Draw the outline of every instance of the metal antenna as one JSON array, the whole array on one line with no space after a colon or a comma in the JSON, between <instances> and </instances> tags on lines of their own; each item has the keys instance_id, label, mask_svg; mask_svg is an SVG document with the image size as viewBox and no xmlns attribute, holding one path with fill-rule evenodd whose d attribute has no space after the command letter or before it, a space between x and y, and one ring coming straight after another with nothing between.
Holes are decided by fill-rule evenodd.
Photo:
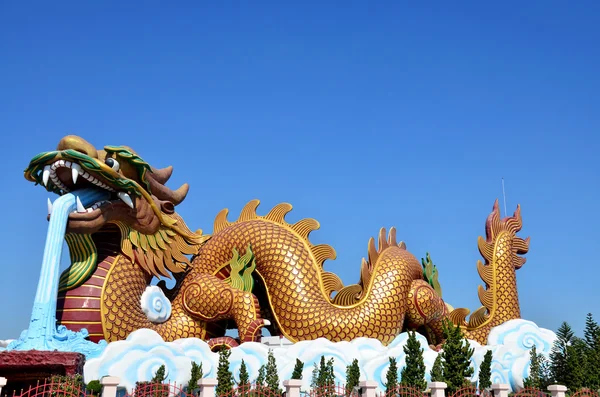
<instances>
[{"instance_id":1,"label":"metal antenna","mask_svg":"<svg viewBox=\"0 0 600 397\"><path fill-rule=\"evenodd\" d=\"M505 190L504 178L502 176L502 190L503 194L504 208L505 216L508 216L507 213L506 197Z\"/></svg>"}]
</instances>

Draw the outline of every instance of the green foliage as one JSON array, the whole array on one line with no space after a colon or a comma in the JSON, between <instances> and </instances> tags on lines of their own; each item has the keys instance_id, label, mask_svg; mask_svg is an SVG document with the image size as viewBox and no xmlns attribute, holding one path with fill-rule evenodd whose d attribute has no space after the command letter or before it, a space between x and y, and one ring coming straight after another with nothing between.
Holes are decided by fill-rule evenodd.
<instances>
[{"instance_id":1,"label":"green foliage","mask_svg":"<svg viewBox=\"0 0 600 397\"><path fill-rule=\"evenodd\" d=\"M541 390L546 390L547 388L552 382L550 363L542 354L538 353L535 344L530 351L530 365L529 376L524 379L524 387L533 388Z\"/></svg>"},{"instance_id":2,"label":"green foliage","mask_svg":"<svg viewBox=\"0 0 600 397\"><path fill-rule=\"evenodd\" d=\"M239 395L240 397L244 397L248 396L250 388L249 375L246 365L243 359L242 358L239 374L239 381L238 385L239 391Z\"/></svg>"},{"instance_id":3,"label":"green foliage","mask_svg":"<svg viewBox=\"0 0 600 397\"><path fill-rule=\"evenodd\" d=\"M267 362L266 367L266 372L265 379L267 387L272 391L277 394L281 394L281 391L279 387L279 380L276 362L276 360L271 349L270 351L269 349Z\"/></svg>"},{"instance_id":4,"label":"green foliage","mask_svg":"<svg viewBox=\"0 0 600 397\"><path fill-rule=\"evenodd\" d=\"M88 392L97 396L101 395L102 390L102 386L99 380L92 380L87 384L86 389Z\"/></svg>"},{"instance_id":5,"label":"green foliage","mask_svg":"<svg viewBox=\"0 0 600 397\"><path fill-rule=\"evenodd\" d=\"M166 378L166 370L165 365L161 365L155 374L151 381L153 383L162 383Z\"/></svg>"},{"instance_id":6,"label":"green foliage","mask_svg":"<svg viewBox=\"0 0 600 397\"><path fill-rule=\"evenodd\" d=\"M587 365L585 369L585 384L590 388L594 390L600 389L600 365L596 364L600 362L600 326L595 322L591 313L589 313L586 318L586 323L584 333L586 347L586 351L585 353Z\"/></svg>"},{"instance_id":7,"label":"green foliage","mask_svg":"<svg viewBox=\"0 0 600 397\"><path fill-rule=\"evenodd\" d=\"M316 387L319 391L319 397L333 397L335 394L335 385L334 362L333 357L326 361L324 356L321 356L320 363L318 369L317 377L316 382ZM314 377L314 370L313 375Z\"/></svg>"},{"instance_id":8,"label":"green foliage","mask_svg":"<svg viewBox=\"0 0 600 397\"><path fill-rule=\"evenodd\" d=\"M233 378L232 373L229 369L229 359L231 352L224 345L219 352L219 359L217 371L217 378L216 395L219 396L227 393L231 391L233 387Z\"/></svg>"},{"instance_id":9,"label":"green foliage","mask_svg":"<svg viewBox=\"0 0 600 397\"><path fill-rule=\"evenodd\" d=\"M354 359L350 365L346 367L346 396L352 395L353 389L359 385L360 375L360 370L358 360Z\"/></svg>"},{"instance_id":10,"label":"green foliage","mask_svg":"<svg viewBox=\"0 0 600 397\"><path fill-rule=\"evenodd\" d=\"M311 378L311 382L310 387L313 389L318 387L319 371L319 366L316 361L314 364Z\"/></svg>"},{"instance_id":11,"label":"green foliage","mask_svg":"<svg viewBox=\"0 0 600 397\"><path fill-rule=\"evenodd\" d=\"M573 342L574 336L574 332L568 323L563 322L557 331L557 338L554 342L550 356L553 380L559 384L564 385L568 387L569 380L570 382L567 364L568 347Z\"/></svg>"},{"instance_id":12,"label":"green foliage","mask_svg":"<svg viewBox=\"0 0 600 397\"><path fill-rule=\"evenodd\" d=\"M487 389L491 387L491 365L493 357L493 354L491 350L488 350L485 354L480 369L478 381L479 385L479 390L483 390Z\"/></svg>"},{"instance_id":13,"label":"green foliage","mask_svg":"<svg viewBox=\"0 0 600 397\"><path fill-rule=\"evenodd\" d=\"M81 390L85 389L82 376L78 374L73 376L55 375L47 379L47 382L51 384L50 393L49 393L51 397L55 397L69 395L79 395Z\"/></svg>"},{"instance_id":14,"label":"green foliage","mask_svg":"<svg viewBox=\"0 0 600 397\"><path fill-rule=\"evenodd\" d=\"M295 367L294 368L291 377L291 379L301 380L302 378L302 374L304 366L304 363L298 359L296 359Z\"/></svg>"},{"instance_id":15,"label":"green foliage","mask_svg":"<svg viewBox=\"0 0 600 397\"><path fill-rule=\"evenodd\" d=\"M449 321L444 322L444 335L446 339L443 346L443 351L441 354L443 362L443 374L444 380L447 384L446 392L450 395L454 394L458 389L465 385L465 378L470 378L474 372L470 361L475 349L470 347L459 326L455 326Z\"/></svg>"},{"instance_id":16,"label":"green foliage","mask_svg":"<svg viewBox=\"0 0 600 397\"><path fill-rule=\"evenodd\" d=\"M264 364L259 367L258 375L256 380L256 384L259 388L260 387L264 386L265 382L266 372L266 367Z\"/></svg>"},{"instance_id":17,"label":"green foliage","mask_svg":"<svg viewBox=\"0 0 600 397\"><path fill-rule=\"evenodd\" d=\"M203 376L202 364L201 362L199 366L196 362L192 361L192 365L190 379L188 383L187 389L188 393L191 393L198 388L198 382Z\"/></svg>"},{"instance_id":18,"label":"green foliage","mask_svg":"<svg viewBox=\"0 0 600 397\"><path fill-rule=\"evenodd\" d=\"M444 381L443 372L443 367L442 358L441 354L438 354L433 364L430 374L431 382L442 382Z\"/></svg>"},{"instance_id":19,"label":"green foliage","mask_svg":"<svg viewBox=\"0 0 600 397\"><path fill-rule=\"evenodd\" d=\"M398 371L396 359L395 357L389 357L389 365L388 370L386 374L386 381L385 385L386 389L386 395L390 395L398 386Z\"/></svg>"},{"instance_id":20,"label":"green foliage","mask_svg":"<svg viewBox=\"0 0 600 397\"><path fill-rule=\"evenodd\" d=\"M401 373L401 385L410 386L418 389L419 390L425 390L427 386L425 379L425 365L423 357L423 353L424 349L422 349L416 337L416 333L414 331L409 333L409 337L406 344L403 349L406 356L406 364Z\"/></svg>"}]
</instances>

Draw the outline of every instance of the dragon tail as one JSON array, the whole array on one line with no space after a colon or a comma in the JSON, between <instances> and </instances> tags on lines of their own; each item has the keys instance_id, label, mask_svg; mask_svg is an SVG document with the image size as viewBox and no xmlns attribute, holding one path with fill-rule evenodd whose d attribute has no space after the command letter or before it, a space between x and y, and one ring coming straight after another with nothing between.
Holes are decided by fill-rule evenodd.
<instances>
[{"instance_id":1,"label":"dragon tail","mask_svg":"<svg viewBox=\"0 0 600 397\"><path fill-rule=\"evenodd\" d=\"M485 344L490 331L493 327L512 319L520 318L520 309L516 281L516 271L526 262L526 258L519 256L528 252L529 246L529 238L523 239L515 235L522 229L522 220L519 205L513 216L501 219L498 201L496 199L493 209L486 222L486 239L479 237L478 242L478 248L485 262L477 261L477 270L486 287L478 286L478 295L482 306L471 315L467 323L466 318L470 311L465 308L457 308L448 315L451 321L462 328L468 338L476 340L480 343Z\"/></svg>"}]
</instances>

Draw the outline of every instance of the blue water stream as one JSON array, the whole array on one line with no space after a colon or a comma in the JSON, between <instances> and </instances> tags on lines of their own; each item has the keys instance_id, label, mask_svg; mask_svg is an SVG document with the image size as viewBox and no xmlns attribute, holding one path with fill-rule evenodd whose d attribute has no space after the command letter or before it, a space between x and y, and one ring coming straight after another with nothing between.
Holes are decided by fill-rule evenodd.
<instances>
[{"instance_id":1,"label":"blue water stream","mask_svg":"<svg viewBox=\"0 0 600 397\"><path fill-rule=\"evenodd\" d=\"M39 280L28 329L22 332L19 338L8 345L7 350L57 350L65 352L78 352L83 353L89 358L96 356L103 350L106 345L104 341L98 344L91 342L86 339L88 335L87 329L77 332L69 331L62 325L57 328L56 323L56 311L59 280L60 274L59 269L67 223L69 214L77 208L77 196L84 206L88 206L98 201L109 198L110 193L105 190L90 188L62 195L54 202L50 218Z\"/></svg>"}]
</instances>

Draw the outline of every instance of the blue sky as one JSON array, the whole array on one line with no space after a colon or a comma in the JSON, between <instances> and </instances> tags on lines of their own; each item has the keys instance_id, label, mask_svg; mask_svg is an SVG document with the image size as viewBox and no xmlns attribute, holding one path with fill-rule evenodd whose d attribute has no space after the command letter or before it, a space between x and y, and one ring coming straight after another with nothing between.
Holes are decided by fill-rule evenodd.
<instances>
[{"instance_id":1,"label":"blue sky","mask_svg":"<svg viewBox=\"0 0 600 397\"><path fill-rule=\"evenodd\" d=\"M129 144L153 166L175 166L170 187L189 181L191 193L178 209L191 228L211 233L214 216L226 206L234 218L247 201L259 197L263 214L282 200L295 205L289 221L313 216L322 224L311 240L333 245L339 257L325 266L340 275L345 283L356 282L369 237L377 235L379 227L397 226L399 236L419 259L429 251L439 270L445 300L457 307L479 308L476 290L480 282L475 266L479 256L476 243L496 197L502 201L502 176L505 180L509 212L521 203L524 225L521 236L532 236L528 261L517 273L523 317L555 330L564 319L581 332L587 311L600 318L598 227L600 100L599 3L591 1L567 2L433 2L425 6L396 2L223 2L180 2L175 6L157 2L20 2L0 4L0 131L3 137L3 178L0 277L0 339L16 337L27 325L38 279L46 231L46 192L23 179L23 171L34 154L54 149L62 135L79 134L97 146Z\"/></svg>"}]
</instances>

